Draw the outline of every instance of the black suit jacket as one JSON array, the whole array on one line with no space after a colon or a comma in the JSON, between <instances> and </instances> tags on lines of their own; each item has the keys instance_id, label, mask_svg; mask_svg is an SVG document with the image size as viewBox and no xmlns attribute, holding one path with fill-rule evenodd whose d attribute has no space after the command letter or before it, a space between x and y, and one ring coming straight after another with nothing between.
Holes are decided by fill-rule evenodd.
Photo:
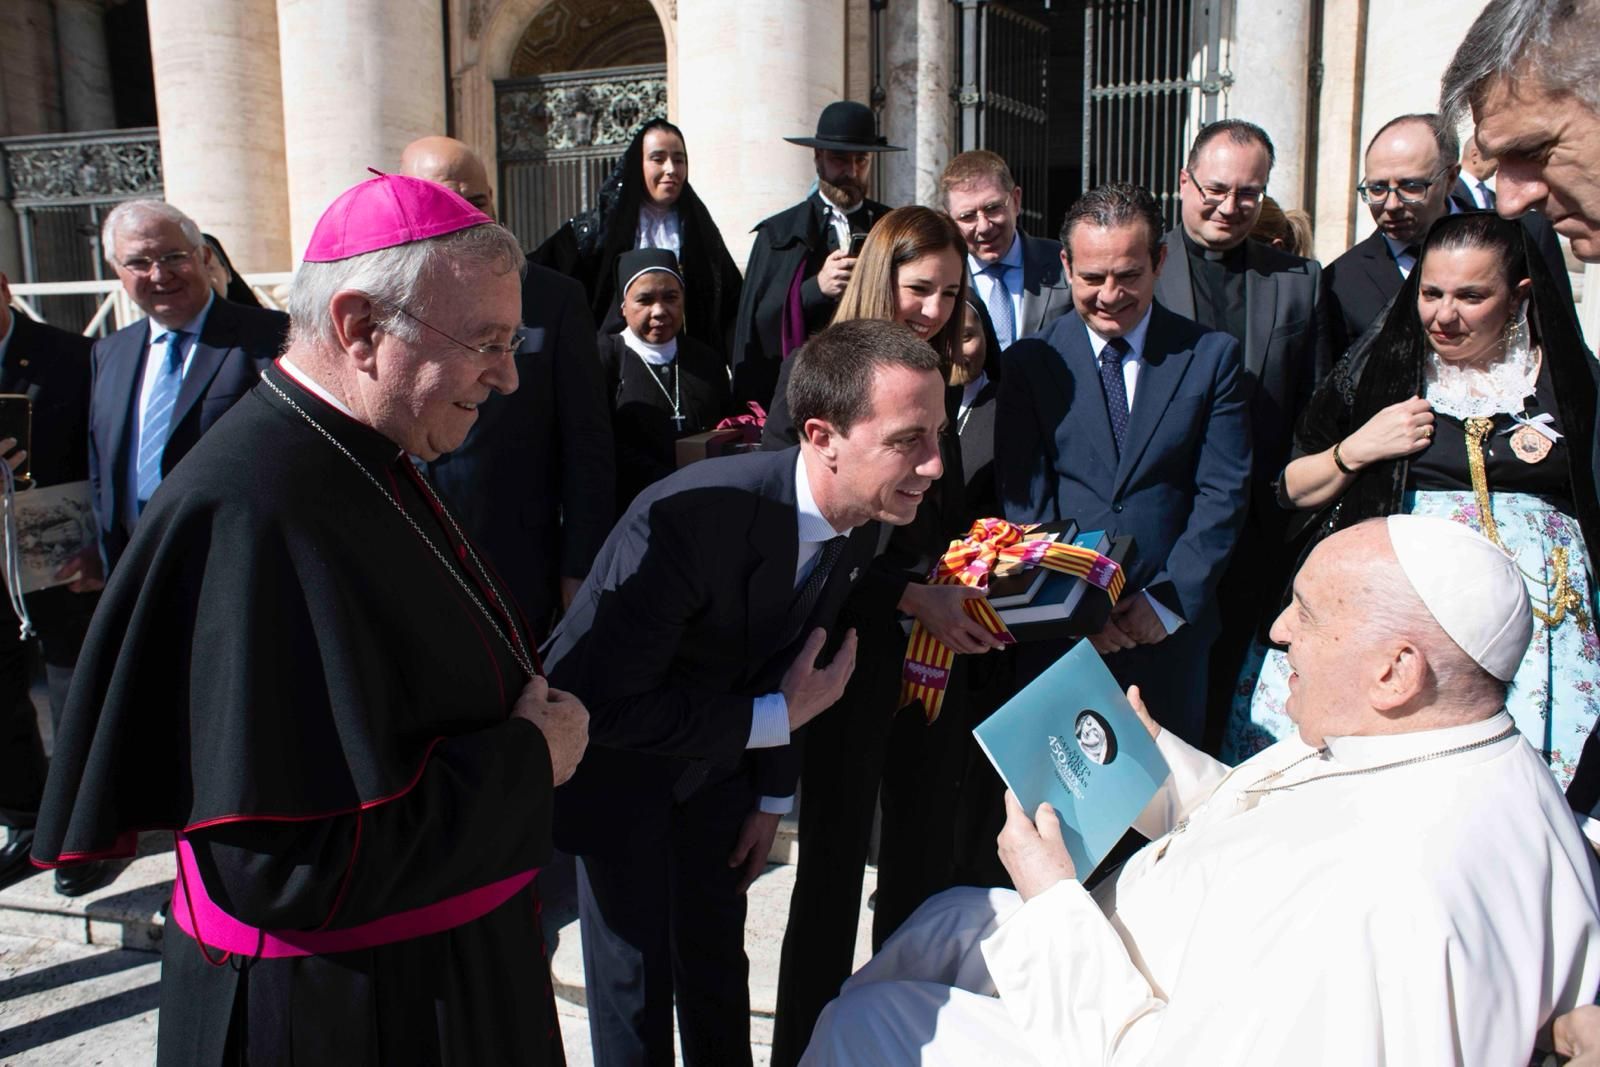
<instances>
[{"instance_id":1,"label":"black suit jacket","mask_svg":"<svg viewBox=\"0 0 1600 1067\"><path fill-rule=\"evenodd\" d=\"M958 416L956 421L964 482L962 523L968 528L976 519L1000 516L1001 512L994 462L996 401L1000 386L1000 382L991 377L979 392L964 417Z\"/></svg>"},{"instance_id":2,"label":"black suit jacket","mask_svg":"<svg viewBox=\"0 0 1600 1067\"><path fill-rule=\"evenodd\" d=\"M43 486L86 480L90 474L88 461L91 339L36 322L13 309L14 329L0 369L0 393L28 395L32 401L31 441L23 444L29 451L28 469L36 484Z\"/></svg>"},{"instance_id":3,"label":"black suit jacket","mask_svg":"<svg viewBox=\"0 0 1600 1067\"><path fill-rule=\"evenodd\" d=\"M791 795L799 769L791 746L748 751L755 697L775 691L808 632L816 626L831 628L845 597L866 572L876 545L876 523L854 530L808 620L793 616L798 543L795 479L796 447L779 452L760 452L695 463L652 485L637 497L604 545L586 581L543 652L552 685L577 693L590 711L590 746L575 778L558 792L558 830L561 847L582 853L588 833L603 833L609 819L627 816L636 804L662 804L689 795L706 782L748 773L756 795Z\"/></svg>"},{"instance_id":4,"label":"black suit jacket","mask_svg":"<svg viewBox=\"0 0 1600 1067\"><path fill-rule=\"evenodd\" d=\"M164 478L209 428L258 382L262 370L278 356L287 338L289 318L281 312L239 305L214 297L180 388L161 465ZM129 484L129 459L137 428L136 408L150 336L149 320L140 320L95 343L91 352L92 376L89 443L89 473L107 568L114 567L132 533L121 519L124 502L137 488Z\"/></svg>"},{"instance_id":5,"label":"black suit jacket","mask_svg":"<svg viewBox=\"0 0 1600 1067\"><path fill-rule=\"evenodd\" d=\"M1017 339L1036 334L1073 308L1070 287L1065 277L1061 256L1062 248L1059 241L1021 234L1023 257L1023 292L1021 302L1021 318L1017 325Z\"/></svg>"},{"instance_id":6,"label":"black suit jacket","mask_svg":"<svg viewBox=\"0 0 1600 1067\"><path fill-rule=\"evenodd\" d=\"M814 279L831 250L830 227L823 223L824 207L816 194L795 205L758 223L745 273L731 356L736 407L752 399L770 408L782 355L782 315L794 277L803 267L802 304L805 310L808 329L814 332L827 324L837 303L819 291ZM890 209L885 205L868 199L863 202L869 229Z\"/></svg>"},{"instance_id":7,"label":"black suit jacket","mask_svg":"<svg viewBox=\"0 0 1600 1067\"><path fill-rule=\"evenodd\" d=\"M1329 316L1333 331L1333 353L1335 360L1378 319L1398 291L1403 280L1380 231L1375 231L1328 265L1326 275L1333 304ZM1556 235L1548 219L1536 212L1527 212L1520 219L1552 273L1557 287L1570 305L1573 299L1570 276ZM1478 210L1468 199L1467 204L1457 204L1464 210Z\"/></svg>"},{"instance_id":8,"label":"black suit jacket","mask_svg":"<svg viewBox=\"0 0 1600 1067\"><path fill-rule=\"evenodd\" d=\"M548 634L559 600L559 578L583 579L611 527L615 505L614 447L593 322L581 284L552 270L529 263L523 286L523 321L529 333L516 357L519 387L509 395L496 394L479 407L479 418L461 447L429 465L430 476L520 604L538 641Z\"/></svg>"},{"instance_id":9,"label":"black suit jacket","mask_svg":"<svg viewBox=\"0 0 1600 1067\"><path fill-rule=\"evenodd\" d=\"M1253 470L1257 508L1270 514L1279 512L1272 486L1290 456L1294 423L1316 386L1332 367L1331 346L1321 266L1314 261L1286 253L1261 242L1245 241L1246 336L1240 340L1243 378L1251 415ZM1155 289L1156 300L1164 307L1188 319L1196 318L1190 263L1181 231L1175 229L1166 236L1167 255Z\"/></svg>"}]
</instances>

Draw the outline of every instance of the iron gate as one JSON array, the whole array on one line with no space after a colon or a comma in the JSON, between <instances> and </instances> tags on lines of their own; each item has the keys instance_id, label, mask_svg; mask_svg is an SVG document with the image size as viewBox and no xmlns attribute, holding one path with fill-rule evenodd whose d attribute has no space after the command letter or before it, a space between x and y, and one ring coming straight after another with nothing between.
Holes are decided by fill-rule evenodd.
<instances>
[{"instance_id":1,"label":"iron gate","mask_svg":"<svg viewBox=\"0 0 1600 1067\"><path fill-rule=\"evenodd\" d=\"M1019 186L1036 194L1025 198L1021 217L1024 230L1035 233L1046 232L1043 192L1047 189L1049 34L1047 25L1005 5L987 0L958 0L955 42L959 84L956 92L957 126L961 149L985 148L1004 157Z\"/></svg>"},{"instance_id":2,"label":"iron gate","mask_svg":"<svg viewBox=\"0 0 1600 1067\"><path fill-rule=\"evenodd\" d=\"M1226 93L1233 80L1226 53L1228 0L1089 0L1084 15L1084 41L1083 188L1115 180L1130 181L1144 186L1156 196L1169 225L1176 225L1179 216L1178 177L1189 143L1199 127L1226 115Z\"/></svg>"},{"instance_id":3,"label":"iron gate","mask_svg":"<svg viewBox=\"0 0 1600 1067\"><path fill-rule=\"evenodd\" d=\"M666 66L654 64L545 75L496 83L496 100L500 220L531 250L568 219L592 206L601 185L643 121L667 114Z\"/></svg>"},{"instance_id":4,"label":"iron gate","mask_svg":"<svg viewBox=\"0 0 1600 1067\"><path fill-rule=\"evenodd\" d=\"M27 136L0 140L0 195L9 201L19 220L23 266L22 282L73 282L111 277L100 251L100 222L115 204L134 197L162 198L163 190L158 136L155 127L101 132ZM38 296L38 309L48 322L77 332L89 323L99 301L92 296Z\"/></svg>"}]
</instances>

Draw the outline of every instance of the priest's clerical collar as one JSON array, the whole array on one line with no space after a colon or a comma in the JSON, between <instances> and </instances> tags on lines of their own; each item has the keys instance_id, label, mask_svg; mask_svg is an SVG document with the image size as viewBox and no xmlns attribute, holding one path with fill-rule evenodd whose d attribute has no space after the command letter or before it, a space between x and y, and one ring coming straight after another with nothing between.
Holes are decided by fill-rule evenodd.
<instances>
[{"instance_id":1,"label":"priest's clerical collar","mask_svg":"<svg viewBox=\"0 0 1600 1067\"><path fill-rule=\"evenodd\" d=\"M1488 718L1465 725L1397 734L1332 737L1324 738L1329 757L1342 768L1356 769L1376 766L1428 755L1490 739L1504 733L1513 723L1508 713L1503 710ZM1492 746L1485 751L1492 756L1497 750ZM1517 738L1513 737L1506 740L1513 744Z\"/></svg>"},{"instance_id":2,"label":"priest's clerical collar","mask_svg":"<svg viewBox=\"0 0 1600 1067\"><path fill-rule=\"evenodd\" d=\"M283 372L301 387L352 419L356 418L353 411L306 372L300 368L285 354L279 357L277 361Z\"/></svg>"},{"instance_id":3,"label":"priest's clerical collar","mask_svg":"<svg viewBox=\"0 0 1600 1067\"><path fill-rule=\"evenodd\" d=\"M1245 251L1243 242L1228 250L1219 250L1204 248L1192 239L1186 228L1180 226L1179 230L1190 257L1211 262L1220 262L1230 270L1238 271L1244 269Z\"/></svg>"}]
</instances>

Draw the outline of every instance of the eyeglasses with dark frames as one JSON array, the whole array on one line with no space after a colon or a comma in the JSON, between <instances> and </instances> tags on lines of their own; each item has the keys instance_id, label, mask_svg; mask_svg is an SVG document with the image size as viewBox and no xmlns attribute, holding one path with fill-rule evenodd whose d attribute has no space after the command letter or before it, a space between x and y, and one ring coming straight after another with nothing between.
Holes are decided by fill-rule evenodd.
<instances>
[{"instance_id":1,"label":"eyeglasses with dark frames","mask_svg":"<svg viewBox=\"0 0 1600 1067\"><path fill-rule=\"evenodd\" d=\"M1222 187L1211 183L1203 183L1194 174L1192 170L1185 168L1183 172L1199 192L1204 206L1209 209L1214 209L1223 205L1231 197L1238 208L1248 210L1258 205L1266 193L1265 187L1246 186L1235 188Z\"/></svg>"},{"instance_id":2,"label":"eyeglasses with dark frames","mask_svg":"<svg viewBox=\"0 0 1600 1067\"><path fill-rule=\"evenodd\" d=\"M1442 172L1437 172L1427 179L1415 178L1407 178L1394 183L1369 182L1357 185L1356 190L1361 199L1368 205L1377 206L1383 204L1392 192L1403 205L1414 205L1424 201L1429 190L1442 177Z\"/></svg>"}]
</instances>

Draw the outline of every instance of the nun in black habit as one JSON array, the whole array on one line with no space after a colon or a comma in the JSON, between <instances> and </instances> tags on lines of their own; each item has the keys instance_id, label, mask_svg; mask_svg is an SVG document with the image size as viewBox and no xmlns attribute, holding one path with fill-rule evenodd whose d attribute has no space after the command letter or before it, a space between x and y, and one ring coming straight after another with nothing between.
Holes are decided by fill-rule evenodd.
<instances>
[{"instance_id":1,"label":"nun in black habit","mask_svg":"<svg viewBox=\"0 0 1600 1067\"><path fill-rule=\"evenodd\" d=\"M743 280L709 211L689 184L686 145L681 129L660 116L644 123L599 191L596 206L570 219L530 255L530 261L568 274L584 285L592 314L604 332L614 332L621 326L615 264L623 252L654 247L672 252L680 265L679 273L686 281L685 330L725 359L731 340Z\"/></svg>"},{"instance_id":2,"label":"nun in black habit","mask_svg":"<svg viewBox=\"0 0 1600 1067\"><path fill-rule=\"evenodd\" d=\"M620 515L641 490L676 470L676 440L711 428L731 411L728 369L718 353L684 332L687 287L670 250L642 249L623 253L617 260L616 289L621 295L620 312L624 327L615 332L600 331L597 347L610 398L617 470L617 510Z\"/></svg>"}]
</instances>

